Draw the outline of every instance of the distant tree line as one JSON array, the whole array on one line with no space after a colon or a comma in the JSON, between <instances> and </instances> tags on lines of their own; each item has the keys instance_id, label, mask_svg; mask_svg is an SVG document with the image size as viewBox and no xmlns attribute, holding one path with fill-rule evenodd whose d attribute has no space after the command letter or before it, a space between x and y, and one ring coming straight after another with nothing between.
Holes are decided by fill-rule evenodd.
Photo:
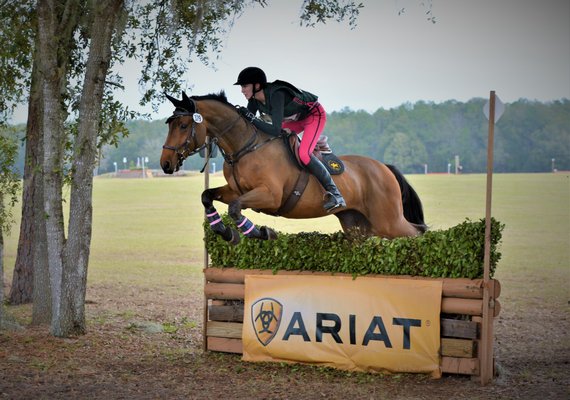
<instances>
[{"instance_id":1,"label":"distant tree line","mask_svg":"<svg viewBox=\"0 0 570 400\"><path fill-rule=\"evenodd\" d=\"M372 114L362 110L356 111L346 108L329 114L324 134L328 136L330 145L336 154L360 154L395 165L405 173L424 173L426 163L428 172L447 172L449 163L453 165L458 155L463 173L480 173L486 170L488 122L483 113L483 109L486 99L476 98L467 102L449 101L442 103L423 102L408 103L393 109L379 109ZM566 99L546 103L522 99L505 105L505 112L495 126L494 172L550 172L553 166L559 170L570 170L570 100ZM103 147L97 172L101 174L114 171L117 162L117 169L136 168L142 157L148 157L149 161L144 167L160 170L159 159L168 128L162 120L150 121L136 120L126 123L130 135L121 140L117 147L110 145ZM203 167L204 159L196 155L186 160L184 170L197 170ZM218 171L224 160L218 155L213 161ZM20 164L24 161L21 155Z\"/></svg>"},{"instance_id":2,"label":"distant tree line","mask_svg":"<svg viewBox=\"0 0 570 400\"><path fill-rule=\"evenodd\" d=\"M465 103L452 101L437 104L420 101L413 104L405 104L397 108L388 110L380 109L372 114L362 111L343 110L329 114L326 131L333 150L339 154L361 154L398 166L404 173L423 173L426 163L429 172L447 172L448 164L453 164L456 154L465 173L485 172L486 168L488 133L488 122L482 111L487 99L473 99ZM504 113L497 123L495 128L494 167L495 172L538 172L551 171L553 158L558 170L570 170L570 100L564 100L546 103L524 100L506 104Z\"/></svg>"}]
</instances>

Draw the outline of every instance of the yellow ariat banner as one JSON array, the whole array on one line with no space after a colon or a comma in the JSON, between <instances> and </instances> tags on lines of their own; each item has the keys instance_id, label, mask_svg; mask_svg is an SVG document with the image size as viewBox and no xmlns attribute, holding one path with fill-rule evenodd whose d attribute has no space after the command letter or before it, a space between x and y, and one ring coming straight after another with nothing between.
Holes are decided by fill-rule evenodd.
<instances>
[{"instance_id":1,"label":"yellow ariat banner","mask_svg":"<svg viewBox=\"0 0 570 400\"><path fill-rule=\"evenodd\" d=\"M431 373L435 377L441 377L439 357L440 343L440 315L442 288L442 281L365 277L356 278L332 276L245 275L245 303L243 333L243 359L247 361L274 361L297 362L324 365L347 370Z\"/></svg>"}]
</instances>

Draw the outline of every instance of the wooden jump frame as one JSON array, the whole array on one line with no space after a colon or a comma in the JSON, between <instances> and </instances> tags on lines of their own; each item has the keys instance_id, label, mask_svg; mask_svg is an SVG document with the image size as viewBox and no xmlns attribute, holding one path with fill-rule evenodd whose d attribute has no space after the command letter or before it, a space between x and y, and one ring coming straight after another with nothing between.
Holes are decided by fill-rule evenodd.
<instances>
[{"instance_id":1,"label":"wooden jump frame","mask_svg":"<svg viewBox=\"0 0 570 400\"><path fill-rule=\"evenodd\" d=\"M402 276L388 276L394 278L414 280L425 279L441 280L443 284L441 310L441 367L443 373L470 375L481 379L482 362L487 359L483 356L482 333L484 306L484 279L479 279L449 278L443 279ZM244 279L246 275L264 275L273 274L272 270L245 270L233 268L204 268L205 284L204 291L207 304L204 315L204 350L242 354L242 334L244 310L243 302L245 291ZM302 271L278 271L277 275L332 275L326 273ZM494 298L499 297L501 288L498 280L490 280L488 286ZM500 313L500 303L495 301L493 318ZM337 273L333 276L352 276ZM378 275L367 275L367 277L382 277ZM486 357L493 359L491 354Z\"/></svg>"}]
</instances>

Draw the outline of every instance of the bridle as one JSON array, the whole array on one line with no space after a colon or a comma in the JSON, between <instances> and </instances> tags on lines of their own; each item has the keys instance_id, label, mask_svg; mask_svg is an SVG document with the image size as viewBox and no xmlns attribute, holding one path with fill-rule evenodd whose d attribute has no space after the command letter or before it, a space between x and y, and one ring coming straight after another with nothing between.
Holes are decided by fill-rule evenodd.
<instances>
[{"instance_id":1,"label":"bridle","mask_svg":"<svg viewBox=\"0 0 570 400\"><path fill-rule=\"evenodd\" d=\"M178 118L185 116L192 116L192 124L184 142L177 146L162 145L163 149L174 151L178 159L177 170L181 167L185 159L208 148L207 154L204 166L201 171L202 173L212 153L212 146L216 144L224 135L232 129L239 120L244 118L238 113L235 119L216 136L212 138L206 135L206 139L203 144L199 146L196 134L196 125L202 122L202 116L198 111L197 103L192 99L188 99L192 102L195 112L191 112L185 109L177 107L173 113L166 121L167 124ZM254 151L278 137L272 137L259 144L255 144L258 134L257 130L254 126L254 133L247 142L245 146L233 154L227 154L220 148L224 160L230 165L234 165L242 157L246 154ZM194 150L190 150L193 146Z\"/></svg>"},{"instance_id":2,"label":"bridle","mask_svg":"<svg viewBox=\"0 0 570 400\"><path fill-rule=\"evenodd\" d=\"M193 116L193 121L190 130L187 135L185 141L181 144L177 146L172 146L164 144L161 148L174 151L177 156L178 161L177 166L177 170L182 165L184 160L188 157L198 153L205 148L211 145L207 140L199 147L196 135L196 128L197 120L199 117L201 122L201 115L198 113L197 106L193 100L191 100L196 112L192 113L186 110L180 108L176 108L172 115L166 120L167 125L174 120L184 116ZM192 143L194 150L190 150Z\"/></svg>"},{"instance_id":3,"label":"bridle","mask_svg":"<svg viewBox=\"0 0 570 400\"><path fill-rule=\"evenodd\" d=\"M189 157L202 151L203 149L208 148L207 156L205 164L207 164L212 152L212 146L216 144L220 138L224 136L237 122L242 117L238 114L236 119L228 126L222 130L218 137L211 138L207 135L203 145L199 146L196 134L196 125L203 122L203 116L198 112L198 108L196 102L189 98L193 106L194 112L189 112L188 110L180 108L176 108L172 115L166 120L167 125L174 120L184 116L192 116L192 124L184 142L177 146L163 145L161 148L174 151L177 156L178 161L177 166L177 171L182 165L184 160ZM203 172L204 168L200 171ZM190 150L192 148L195 150Z\"/></svg>"}]
</instances>

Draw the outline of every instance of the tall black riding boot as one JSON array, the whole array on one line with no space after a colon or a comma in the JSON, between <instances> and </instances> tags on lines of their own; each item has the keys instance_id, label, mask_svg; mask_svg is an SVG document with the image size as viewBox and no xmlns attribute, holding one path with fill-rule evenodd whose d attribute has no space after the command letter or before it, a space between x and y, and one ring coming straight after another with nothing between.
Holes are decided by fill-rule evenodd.
<instances>
[{"instance_id":1,"label":"tall black riding boot","mask_svg":"<svg viewBox=\"0 0 570 400\"><path fill-rule=\"evenodd\" d=\"M331 177L327 169L320 161L320 160L313 155L311 155L311 159L307 167L310 173L314 175L324 188L326 190L323 207L328 213L339 207L346 207L345 201Z\"/></svg>"}]
</instances>

